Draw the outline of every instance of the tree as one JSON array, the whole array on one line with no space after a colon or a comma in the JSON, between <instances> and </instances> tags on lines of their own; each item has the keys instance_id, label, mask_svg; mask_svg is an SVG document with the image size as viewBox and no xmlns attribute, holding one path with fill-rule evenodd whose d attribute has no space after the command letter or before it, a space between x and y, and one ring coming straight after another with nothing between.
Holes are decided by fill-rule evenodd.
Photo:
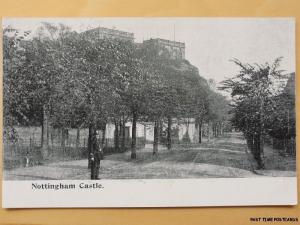
<instances>
[{"instance_id":1,"label":"tree","mask_svg":"<svg viewBox=\"0 0 300 225\"><path fill-rule=\"evenodd\" d=\"M8 100L8 104L4 104L11 110L11 113L7 112L6 118L12 118L8 115L14 115L15 120L12 123L12 125L22 124L24 125L42 123L42 130L44 132L45 125L44 121L48 121L48 116L43 112L48 112L47 108L54 85L56 81L57 68L52 59L50 54L48 54L49 46L52 42L47 41L50 39L35 38L32 40L27 40L23 39L30 33L25 31L24 36L18 36L18 32L13 29L9 29L15 31L15 34L11 37L5 35L4 42L5 53L4 56L5 60L4 67L4 75L5 91L4 98ZM44 143L45 138L42 131L41 145L45 147L48 141ZM47 148L43 153L47 154ZM18 102L15 106L14 101ZM48 131L46 136L48 137Z\"/></svg>"},{"instance_id":2,"label":"tree","mask_svg":"<svg viewBox=\"0 0 300 225\"><path fill-rule=\"evenodd\" d=\"M207 115L207 119L212 127L213 135L214 137L218 137L218 136L223 134L223 131L225 123L229 120L228 114L230 109L229 102L224 96L219 93L215 92L212 89L209 95L209 103Z\"/></svg>"},{"instance_id":3,"label":"tree","mask_svg":"<svg viewBox=\"0 0 300 225\"><path fill-rule=\"evenodd\" d=\"M56 108L58 112L64 114L61 116L55 116L62 124L62 126L70 126L74 117L78 112L81 117L80 121L81 126L89 127L88 150L89 153L93 152L91 140L96 140L93 137L96 129L102 129L104 135L106 123L110 120L113 120L116 114L116 110L121 109L116 107L117 104L110 104L119 100L116 90L116 82L113 82L116 74L116 70L121 54L120 47L120 43L114 40L100 39L91 40L84 35L72 34L66 40L63 47L63 51L59 51L60 56L56 57L61 59L61 63L65 69L61 84L63 92L58 92ZM102 136L102 141L105 139ZM65 114L65 120L61 120L64 118Z\"/></svg>"},{"instance_id":4,"label":"tree","mask_svg":"<svg viewBox=\"0 0 300 225\"><path fill-rule=\"evenodd\" d=\"M163 123L167 123L166 136L166 143L169 150L172 146L171 133L172 124L175 117L177 121L184 120L189 120L189 118L195 118L200 122L203 118L207 109L208 97L207 99L208 87L206 81L199 74L198 69L191 65L187 60L171 58L169 51L166 48L149 43L140 48L141 55L140 57L144 63L144 67L148 73L152 74L147 84L147 96L146 100L147 104L145 114L146 120L154 122L154 136L153 155L157 154L157 150L158 142Z\"/></svg>"},{"instance_id":5,"label":"tree","mask_svg":"<svg viewBox=\"0 0 300 225\"><path fill-rule=\"evenodd\" d=\"M202 141L202 126L209 113L209 107L211 103L210 100L210 94L212 91L210 90L206 80L200 76L198 70L194 69L188 71L188 73L185 78L185 84L186 96L183 102L184 107L183 108L184 117L195 118L195 122L198 127L199 132L198 136L200 144Z\"/></svg>"},{"instance_id":6,"label":"tree","mask_svg":"<svg viewBox=\"0 0 300 225\"><path fill-rule=\"evenodd\" d=\"M29 93L26 87L28 84L26 77L22 71L23 66L26 62L25 51L23 47L22 49L21 43L25 37L30 33L28 32L24 33L24 35L19 34L19 31L11 27L3 28L3 74L4 78L3 85L3 89L4 122L4 136L12 141L17 140L17 133L13 126L21 123L25 123L29 121L29 117L27 112L29 111Z\"/></svg>"},{"instance_id":7,"label":"tree","mask_svg":"<svg viewBox=\"0 0 300 225\"><path fill-rule=\"evenodd\" d=\"M265 123L266 133L271 137L276 139L283 143L283 147L286 153L293 154L294 145L294 141L296 136L296 129L295 106L295 73L292 73L287 76L289 77L285 87L282 92L275 96L269 99L266 104L270 105L273 107L268 107L268 111L264 112L269 115L270 115Z\"/></svg>"},{"instance_id":8,"label":"tree","mask_svg":"<svg viewBox=\"0 0 300 225\"><path fill-rule=\"evenodd\" d=\"M118 59L114 63L114 69L111 77L111 85L113 93L113 101L115 106L112 114L115 119L116 125L119 123L122 131L121 132L122 135L121 144L123 151L125 148L125 125L131 114L132 128L131 153L131 158L134 159L136 158L136 128L139 117L144 108L146 95L145 90L146 82L145 84L146 74L142 66L142 60L138 56L137 48L130 42L119 41L119 48L114 50L119 54Z\"/></svg>"},{"instance_id":9,"label":"tree","mask_svg":"<svg viewBox=\"0 0 300 225\"><path fill-rule=\"evenodd\" d=\"M176 66L180 65L181 61L177 61L171 58L167 49L153 44L146 44L139 51L139 56L142 60L142 66L144 77L144 85L145 103L146 103L142 115L146 121L152 121L154 124L154 132L153 155L156 155L158 151L158 144L160 137L160 133L162 129L162 124L165 118L167 119L167 145L168 149L171 149L171 132L172 120L178 113L178 88L181 83L177 83L175 77L180 77L180 74Z\"/></svg>"},{"instance_id":10,"label":"tree","mask_svg":"<svg viewBox=\"0 0 300 225\"><path fill-rule=\"evenodd\" d=\"M273 64L266 63L262 65L254 64L256 65L244 64L237 60L232 61L241 68L239 74L232 78L222 82L221 90L230 90L233 101L232 108L233 106L233 116L232 120L235 127L241 130L246 138L248 147L257 163L257 168L259 169L264 168L263 158L262 158L264 142L264 137L266 133L266 122L270 119L270 114L266 113L272 111L275 102L271 100L275 96L282 90L279 84L285 77L279 69L281 58L277 58Z\"/></svg>"}]
</instances>

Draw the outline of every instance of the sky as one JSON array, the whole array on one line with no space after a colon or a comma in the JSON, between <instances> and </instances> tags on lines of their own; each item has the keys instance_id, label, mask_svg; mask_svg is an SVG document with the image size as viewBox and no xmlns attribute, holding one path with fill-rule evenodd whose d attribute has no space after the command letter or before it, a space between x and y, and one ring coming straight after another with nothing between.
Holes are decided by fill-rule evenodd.
<instances>
[{"instance_id":1,"label":"sky","mask_svg":"<svg viewBox=\"0 0 300 225\"><path fill-rule=\"evenodd\" d=\"M184 42L186 47L185 54L185 58L198 68L200 75L207 79L213 79L218 83L237 74L238 68L231 60L235 58L245 63L254 63L263 64L266 62L272 63L277 57L283 57L281 67L286 73L295 72L295 22L293 18L190 18L157 18L140 18L136 17L126 18L115 18L108 17L104 18L7 18L3 20L3 27L9 26L24 31L30 30L35 31L42 21L53 23L55 24L62 23L79 32L100 26L124 31L133 32L135 37L135 42L140 42L152 38L160 38Z\"/></svg>"}]
</instances>

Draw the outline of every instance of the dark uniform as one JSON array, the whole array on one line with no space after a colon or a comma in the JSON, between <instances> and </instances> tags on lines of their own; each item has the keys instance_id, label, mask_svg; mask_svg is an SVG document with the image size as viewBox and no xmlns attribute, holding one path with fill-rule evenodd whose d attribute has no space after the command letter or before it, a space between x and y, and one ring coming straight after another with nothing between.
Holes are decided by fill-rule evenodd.
<instances>
[{"instance_id":1,"label":"dark uniform","mask_svg":"<svg viewBox=\"0 0 300 225\"><path fill-rule=\"evenodd\" d=\"M96 138L93 139L93 144L92 149L93 147L93 153L90 154L91 166L91 178L92 180L99 179L100 159L101 161L104 158L102 149L99 146L97 142Z\"/></svg>"}]
</instances>

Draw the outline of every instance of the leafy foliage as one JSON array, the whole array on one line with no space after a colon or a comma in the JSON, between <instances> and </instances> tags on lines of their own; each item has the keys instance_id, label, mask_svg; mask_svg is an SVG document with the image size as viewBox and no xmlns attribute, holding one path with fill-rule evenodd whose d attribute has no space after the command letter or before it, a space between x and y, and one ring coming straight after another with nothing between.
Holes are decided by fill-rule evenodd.
<instances>
[{"instance_id":1,"label":"leafy foliage","mask_svg":"<svg viewBox=\"0 0 300 225\"><path fill-rule=\"evenodd\" d=\"M29 33L20 36L16 30L10 28L4 31L4 100L5 126L24 125L41 125L49 116L49 122L53 127L64 128L71 127L75 128L90 127L101 129L108 122L113 122L118 125L130 120L135 124L137 120L155 122L159 125L166 120L171 121L174 117L179 121L186 118L196 118L198 122L208 115L212 118L222 119L223 111L215 106L224 105L225 99L211 91L206 80L199 75L198 69L185 60L171 59L168 50L160 46L140 45L115 39L98 39L74 32L67 27L61 24L57 26L44 22L33 38L25 38ZM132 149L135 148L134 134Z\"/></svg>"},{"instance_id":2,"label":"leafy foliage","mask_svg":"<svg viewBox=\"0 0 300 225\"><path fill-rule=\"evenodd\" d=\"M283 71L278 69L280 64L281 58L277 58L272 65L268 63L262 65L254 64L256 65L244 64L237 60L233 60L234 63L240 67L240 73L233 78L223 81L223 86L219 89L226 90L230 90L233 101L233 116L232 121L236 128L237 128L243 132L248 142L248 145L258 163L259 168L263 167L261 156L263 152L263 137L267 134L275 134L282 125L281 121L285 121L284 110L279 111L279 107L285 107L288 100L283 92L283 82L287 77L283 75Z\"/></svg>"}]
</instances>

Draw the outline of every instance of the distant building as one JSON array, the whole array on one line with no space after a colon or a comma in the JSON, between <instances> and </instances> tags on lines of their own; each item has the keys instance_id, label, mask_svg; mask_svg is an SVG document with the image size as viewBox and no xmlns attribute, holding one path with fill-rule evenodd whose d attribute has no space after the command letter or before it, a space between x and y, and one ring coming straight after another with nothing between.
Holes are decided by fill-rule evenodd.
<instances>
[{"instance_id":1,"label":"distant building","mask_svg":"<svg viewBox=\"0 0 300 225\"><path fill-rule=\"evenodd\" d=\"M89 35L90 38L109 39L114 39L128 41L133 42L134 40L134 33L127 32L114 29L112 29L101 27L96 27L98 28L91 29L84 32L82 33Z\"/></svg>"},{"instance_id":2,"label":"distant building","mask_svg":"<svg viewBox=\"0 0 300 225\"><path fill-rule=\"evenodd\" d=\"M111 29L103 27L98 27L86 31L81 34L87 35L91 39L97 39L95 38L104 39L114 39L127 41L134 42L134 33L117 30L115 29ZM154 45L167 49L172 59L184 59L185 57L185 43L158 38L151 38L151 39L143 41L143 43L134 43L137 45Z\"/></svg>"},{"instance_id":3,"label":"distant building","mask_svg":"<svg viewBox=\"0 0 300 225\"><path fill-rule=\"evenodd\" d=\"M175 137L172 138L174 142L179 142L179 143L183 141L183 139L188 137L191 143L198 143L199 138L198 135L199 132L195 122L195 119L191 118L186 118L182 120L184 121L179 122L175 120L173 122L172 129L176 130L177 134L175 139ZM152 122L140 122L142 123L137 123L136 131L136 135L137 139L143 139L148 143L152 143L154 140L154 123ZM108 123L106 126L106 138L108 141L108 145L113 146L114 142L115 132L115 125L112 123ZM127 122L125 126L125 139L132 138L132 124L131 122ZM166 124L163 124L163 129L166 130Z\"/></svg>"},{"instance_id":4,"label":"distant building","mask_svg":"<svg viewBox=\"0 0 300 225\"><path fill-rule=\"evenodd\" d=\"M151 37L151 39L143 41L143 44L153 44L158 46L163 47L169 51L171 58L176 59L184 59L185 57L185 43L182 42L172 41L164 39L157 38L153 39Z\"/></svg>"}]
</instances>

